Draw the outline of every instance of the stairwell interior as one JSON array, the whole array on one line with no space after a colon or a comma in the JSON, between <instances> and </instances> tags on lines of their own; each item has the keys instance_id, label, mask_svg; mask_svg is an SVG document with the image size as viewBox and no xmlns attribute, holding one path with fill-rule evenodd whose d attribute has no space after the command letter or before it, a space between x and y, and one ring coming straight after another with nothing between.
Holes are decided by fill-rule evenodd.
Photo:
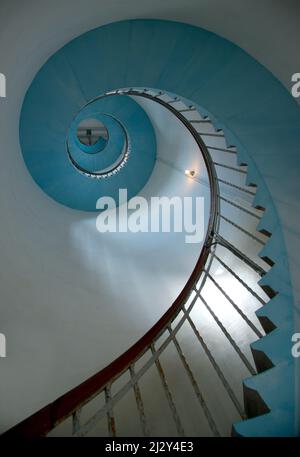
<instances>
[{"instance_id":1,"label":"stairwell interior","mask_svg":"<svg viewBox=\"0 0 300 457\"><path fill-rule=\"evenodd\" d=\"M287 90L269 71L235 44L202 28L183 23L156 19L137 19L110 23L80 35L76 33L40 55L39 62L31 60L21 74L24 79L12 100L5 100L1 112L3 130L2 211L6 214L1 233L3 252L2 278L4 330L12 344L11 353L4 361L1 388L6 413L2 420L2 432L15 435L132 435L259 436L297 435L297 365L290 352L290 336L297 328L297 239L297 153L300 131L299 107ZM113 195L118 188L95 179L92 186L80 185L88 178L71 167L65 149L66 133L74 116L86 104L98 97L98 108L125 127L135 165L131 176L119 175L131 184L132 194L149 196L165 187L170 196L175 185L184 194L205 195L208 202L206 245L185 247L180 239L161 239L159 248L151 238L137 238L104 242L96 255L93 235L95 214L85 212L92 209L99 184ZM133 289L135 269L128 282L123 272L133 251L141 270L146 265L146 273L135 277L139 287ZM146 262L142 255L155 249L169 253L159 272L155 272L158 256ZM109 273L99 290L93 265L98 262ZM204 173L189 179L183 171L192 164ZM31 394L24 399L20 376L20 367ZM168 129L184 139L176 150ZM127 357L120 355L138 340L141 344ZM80 317L71 355L73 322ZM110 120L112 129L121 140L123 134L118 125ZM13 59L6 58L7 74L12 76ZM97 307L97 295L100 303L111 303L109 312ZM116 316L110 327L101 327L101 321ZM121 311L125 296L135 304ZM26 96L24 89L42 66ZM125 259L118 270L114 270L121 252ZM81 166L90 166L91 158L82 157ZM77 275L69 262L77 257ZM144 163L135 151L145 150ZM48 163L52 149L60 153ZM20 120L20 139L24 162L18 141L19 116ZM114 360L111 375L105 370ZM102 335L98 341L93 338L97 331ZM74 222L66 227L67 217ZM49 289L59 285L56 293ZM147 331L154 328L147 340Z\"/></svg>"}]
</instances>

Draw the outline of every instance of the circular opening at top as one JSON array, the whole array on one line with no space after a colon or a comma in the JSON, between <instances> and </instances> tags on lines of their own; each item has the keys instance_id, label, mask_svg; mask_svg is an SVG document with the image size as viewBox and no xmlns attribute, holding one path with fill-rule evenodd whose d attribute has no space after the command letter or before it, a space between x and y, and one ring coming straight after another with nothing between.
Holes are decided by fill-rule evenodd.
<instances>
[{"instance_id":1,"label":"circular opening at top","mask_svg":"<svg viewBox=\"0 0 300 457\"><path fill-rule=\"evenodd\" d=\"M86 119L80 122L77 128L77 137L80 142L81 143L86 146L93 146L101 140L106 144L108 137L108 131L103 123L95 119Z\"/></svg>"}]
</instances>

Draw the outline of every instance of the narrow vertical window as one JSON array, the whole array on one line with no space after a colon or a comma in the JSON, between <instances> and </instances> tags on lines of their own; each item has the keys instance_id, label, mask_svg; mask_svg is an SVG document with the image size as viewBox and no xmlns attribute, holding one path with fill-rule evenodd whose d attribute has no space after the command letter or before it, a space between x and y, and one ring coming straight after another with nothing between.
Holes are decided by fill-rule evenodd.
<instances>
[{"instance_id":1,"label":"narrow vertical window","mask_svg":"<svg viewBox=\"0 0 300 457\"><path fill-rule=\"evenodd\" d=\"M0 333L0 358L2 358L6 357L6 338L4 334Z\"/></svg>"},{"instance_id":2,"label":"narrow vertical window","mask_svg":"<svg viewBox=\"0 0 300 457\"><path fill-rule=\"evenodd\" d=\"M0 73L0 97L5 98L6 96L6 78L4 74Z\"/></svg>"}]
</instances>

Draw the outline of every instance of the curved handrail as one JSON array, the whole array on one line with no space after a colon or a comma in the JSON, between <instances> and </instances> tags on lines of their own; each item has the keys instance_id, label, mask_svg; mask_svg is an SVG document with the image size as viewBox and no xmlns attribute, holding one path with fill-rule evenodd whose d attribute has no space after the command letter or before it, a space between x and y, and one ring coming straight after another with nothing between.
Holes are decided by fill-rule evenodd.
<instances>
[{"instance_id":1,"label":"curved handrail","mask_svg":"<svg viewBox=\"0 0 300 457\"><path fill-rule=\"evenodd\" d=\"M102 95L92 101L108 96L135 95L150 99L160 104L169 110L182 122L192 135L202 153L207 168L211 193L210 206L210 216L205 241L196 264L186 284L171 306L149 331L125 352L111 363L94 375L21 422L4 433L1 437L33 437L46 435L51 430L102 391L107 384L112 382L123 373L139 358L148 350L152 342L162 334L167 327L171 319L176 317L193 289L201 274L208 258L218 222L219 195L215 169L209 153L205 144L198 133L187 119L172 106L163 100L142 91L130 89Z\"/></svg>"}]
</instances>

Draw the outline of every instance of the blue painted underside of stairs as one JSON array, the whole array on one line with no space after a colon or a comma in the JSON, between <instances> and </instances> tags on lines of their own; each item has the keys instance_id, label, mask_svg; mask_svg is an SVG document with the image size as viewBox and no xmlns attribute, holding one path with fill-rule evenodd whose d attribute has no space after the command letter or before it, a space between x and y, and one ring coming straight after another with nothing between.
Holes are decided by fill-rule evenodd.
<instances>
[{"instance_id":1,"label":"blue painted underside of stairs","mask_svg":"<svg viewBox=\"0 0 300 457\"><path fill-rule=\"evenodd\" d=\"M281 293L282 309L276 296L266 307L266 312L270 320L274 319L279 329L272 340L272 334L259 343L260 350L265 350L278 366L253 378L249 382L261 394L272 411L268 414L236 425L237 432L246 435L295 435L295 399L293 378L295 374L294 361L287 355L288 335L293 332L293 298L289 269L281 223L271 195L276 193L276 182L272 182L272 170L280 170L283 177L288 177L291 163L299 165L300 123L299 107L279 82L262 66L243 51L231 43L207 31L181 23L152 20L136 20L115 23L93 30L72 41L54 55L40 71L26 99L21 118L21 141L26 163L36 180L33 165L44 170L49 157L57 150L64 150L63 138L74 114L88 101L107 91L124 87L150 87L179 95L203 107L211 116L216 118L227 136L238 148L238 160L249 163L248 180L259 184L255 203L268 208L260 226L270 230L274 235L265 249L276 264L261 282L269 284ZM71 200L72 186L67 183L66 167L61 167L63 160L63 152L55 164L56 178L47 183L47 191L52 190L54 197L57 188L62 185ZM78 193L85 187L85 180L78 178ZM26 151L33 155L39 155L40 160L31 162ZM263 177L268 177L269 190ZM258 312L264 316L264 307ZM131 126L137 127L135 118ZM145 135L145 148L149 138ZM132 193L139 189L137 184ZM79 203L74 201L74 208Z\"/></svg>"},{"instance_id":2,"label":"blue painted underside of stairs","mask_svg":"<svg viewBox=\"0 0 300 457\"><path fill-rule=\"evenodd\" d=\"M71 154L76 163L82 167L91 171L95 171L102 170L114 164L122 152L125 145L126 135L124 130L119 122L110 115L102 114L101 111L101 105L98 108L94 107L94 113L88 106L90 115L87 112L87 108L81 110L79 114L73 122L69 130L68 141ZM87 119L90 118L95 119L102 122L107 128L109 137L107 142L102 138L95 144L91 146L82 144L77 137L77 129L78 125L82 119Z\"/></svg>"},{"instance_id":3,"label":"blue painted underside of stairs","mask_svg":"<svg viewBox=\"0 0 300 457\"><path fill-rule=\"evenodd\" d=\"M66 75L64 67L57 66L51 59L38 74L28 92L23 105L20 124L20 141L25 162L32 176L39 186L53 199L64 205L75 209L87 211L96 211L96 202L102 196L113 197L118 204L118 190L126 187L129 199L137 194L144 186L151 175L156 159L156 142L154 130L146 113L134 100L127 96L110 97L98 100L91 104L84 107L78 116L79 121L82 117L91 118L96 113L108 114L118 120L125 129L130 140L130 152L128 161L125 165L117 174L106 179L94 179L79 173L71 163L66 152L66 141L71 124L75 116L86 102L80 93L79 85L74 81L74 89L67 88L64 83ZM94 171L113 164L122 151L124 140L124 133L113 119L108 120L103 116L98 116L107 123L110 136L107 146L100 154L87 154L75 149L74 136L71 146L80 165Z\"/></svg>"}]
</instances>

